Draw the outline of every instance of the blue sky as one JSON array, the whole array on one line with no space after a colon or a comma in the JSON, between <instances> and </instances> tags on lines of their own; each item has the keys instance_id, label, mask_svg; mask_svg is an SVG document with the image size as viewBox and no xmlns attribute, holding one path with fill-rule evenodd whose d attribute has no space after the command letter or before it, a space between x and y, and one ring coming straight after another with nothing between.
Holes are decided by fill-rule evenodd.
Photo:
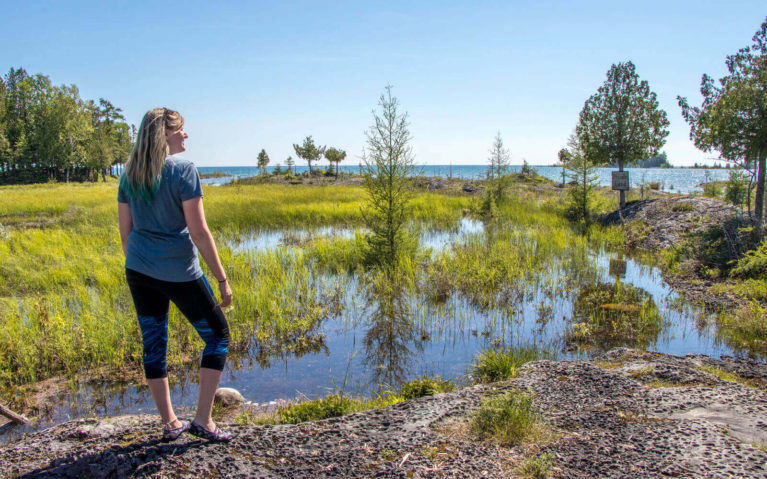
<instances>
[{"instance_id":1,"label":"blue sky","mask_svg":"<svg viewBox=\"0 0 767 479\"><path fill-rule=\"evenodd\" d=\"M185 117L189 138L184 156L200 166L255 165L257 153L264 147L275 165L294 153L291 146L311 134L318 143L347 150L346 164L358 164L372 112L385 85L390 84L410 118L416 164L484 164L496 132L500 131L514 163L551 164L573 129L584 102L601 85L611 64L632 59L641 78L647 80L669 116L671 133L664 148L674 165L690 165L716 156L695 150L676 102L676 95L688 96L692 104L700 104L699 85L703 72L719 77L726 73L724 57L747 45L767 14L764 1L564 2L553 1L465 2L298 2L286 1L218 2L51 2L3 0L0 21L0 68L4 74L13 66L48 75L55 84L77 84L84 99L104 97L123 109L129 122L138 124L145 110L161 105L179 110Z\"/></svg>"}]
</instances>

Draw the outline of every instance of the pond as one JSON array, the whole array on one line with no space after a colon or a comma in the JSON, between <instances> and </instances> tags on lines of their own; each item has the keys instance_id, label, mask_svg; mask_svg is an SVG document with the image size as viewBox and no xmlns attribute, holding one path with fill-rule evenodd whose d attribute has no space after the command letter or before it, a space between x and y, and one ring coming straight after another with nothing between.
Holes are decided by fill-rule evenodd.
<instances>
[{"instance_id":1,"label":"pond","mask_svg":"<svg viewBox=\"0 0 767 479\"><path fill-rule=\"evenodd\" d=\"M318 272L313 275L314 291L337 302L336 314L327 317L309 333L305 342L287 349L263 348L256 343L241 363L227 367L221 385L238 389L247 400L259 403L299 397L315 398L334 390L371 396L382 389L395 388L402 382L426 375L465 381L474 356L485 347L534 344L557 355L558 359L585 358L613 346L626 345L675 354L699 353L717 357L734 352L717 340L710 316L696 306L684 303L662 278L657 269L611 253L587 249L577 254L553 258L543 274L524 279L494 296L489 303L456 291L438 300L430 299L424 290L391 292L385 295L372 295L358 275ZM146 386L85 382L67 387L40 422L30 427L7 426L0 434L1 442L19 438L21 434L76 417L156 412ZM277 250L288 256L313 238L353 238L357 230L326 228L313 230L259 231L229 245L236 251L257 254ZM487 229L481 221L463 218L450 230L425 230L420 234L422 246L430 249L431 258L450 252L460 256L462 244L492 242L498 233ZM195 367L172 386L172 400L181 411L196 403ZM571 275L576 261L584 265L582 273ZM636 318L637 324L620 325L628 319ZM591 316L602 318L596 321L582 319Z\"/></svg>"}]
</instances>

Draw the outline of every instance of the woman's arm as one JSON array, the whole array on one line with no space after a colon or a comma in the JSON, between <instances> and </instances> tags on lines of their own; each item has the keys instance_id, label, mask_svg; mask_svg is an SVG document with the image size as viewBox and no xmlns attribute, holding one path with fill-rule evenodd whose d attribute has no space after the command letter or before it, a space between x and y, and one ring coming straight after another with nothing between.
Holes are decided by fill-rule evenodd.
<instances>
[{"instance_id":1,"label":"woman's arm","mask_svg":"<svg viewBox=\"0 0 767 479\"><path fill-rule=\"evenodd\" d=\"M218 282L221 299L221 307L226 307L231 303L232 297L232 292L219 258L213 238L209 230L206 222L203 208L202 197L199 196L182 202L183 209L186 221L191 237L201 254L205 262Z\"/></svg>"},{"instance_id":2,"label":"woman's arm","mask_svg":"<svg viewBox=\"0 0 767 479\"><path fill-rule=\"evenodd\" d=\"M129 233L131 232L133 225L132 216L129 204L127 203L118 202L118 221L121 239L122 249L125 256L127 253L127 246Z\"/></svg>"}]
</instances>

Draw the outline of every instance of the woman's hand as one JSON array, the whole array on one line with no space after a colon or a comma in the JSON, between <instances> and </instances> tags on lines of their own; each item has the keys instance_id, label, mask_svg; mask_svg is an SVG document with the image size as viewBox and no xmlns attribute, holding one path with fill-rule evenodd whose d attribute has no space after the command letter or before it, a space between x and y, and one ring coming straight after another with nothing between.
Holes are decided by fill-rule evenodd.
<instances>
[{"instance_id":1,"label":"woman's hand","mask_svg":"<svg viewBox=\"0 0 767 479\"><path fill-rule=\"evenodd\" d=\"M220 307L224 308L230 305L232 301L232 291L228 282L228 280L224 280L223 282L219 282L219 291L221 299Z\"/></svg>"}]
</instances>

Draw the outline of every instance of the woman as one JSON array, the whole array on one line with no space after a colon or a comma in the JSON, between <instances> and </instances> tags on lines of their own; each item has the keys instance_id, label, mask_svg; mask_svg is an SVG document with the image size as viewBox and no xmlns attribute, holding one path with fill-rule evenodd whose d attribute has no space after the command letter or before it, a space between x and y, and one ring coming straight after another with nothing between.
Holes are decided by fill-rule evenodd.
<instances>
[{"instance_id":1,"label":"woman","mask_svg":"<svg viewBox=\"0 0 767 479\"><path fill-rule=\"evenodd\" d=\"M229 335L228 326L221 309L231 304L232 292L205 219L199 175L191 162L167 157L185 151L184 140L189 136L183 131L184 121L178 112L164 108L157 108L146 113L141 123L134 147L120 181L118 196L119 227L125 260L126 276L137 313L143 340L143 363L149 389L164 423L163 440L173 440L187 430L193 435L215 441L230 441L231 435L216 427L211 416L213 400L227 355ZM199 373L199 388L196 415L191 423L179 420L174 413L170 400L166 363L168 312L170 300L187 317L205 343ZM221 301L219 306L199 264L197 249L218 282Z\"/></svg>"}]
</instances>

